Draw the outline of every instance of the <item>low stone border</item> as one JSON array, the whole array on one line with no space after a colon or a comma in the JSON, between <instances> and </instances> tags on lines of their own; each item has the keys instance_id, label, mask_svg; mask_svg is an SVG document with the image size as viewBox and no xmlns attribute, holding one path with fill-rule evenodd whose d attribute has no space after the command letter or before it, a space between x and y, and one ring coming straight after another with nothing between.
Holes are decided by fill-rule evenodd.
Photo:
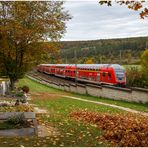
<instances>
[{"instance_id":1,"label":"low stone border","mask_svg":"<svg viewBox=\"0 0 148 148\"><path fill-rule=\"evenodd\" d=\"M28 128L14 129L4 130L0 130L0 136L10 136L8 135L13 136L22 136L33 135L37 135L38 133L37 122L36 117L34 112L0 112L0 120L2 121L6 120L10 117L17 115L25 114L24 115L25 119L31 119L33 121L34 127L32 128Z\"/></svg>"},{"instance_id":2,"label":"low stone border","mask_svg":"<svg viewBox=\"0 0 148 148\"><path fill-rule=\"evenodd\" d=\"M32 136L36 134L34 133L36 133L34 128L22 128L20 129L14 129L4 130L0 130L0 136L6 136L10 137L15 136Z\"/></svg>"}]
</instances>

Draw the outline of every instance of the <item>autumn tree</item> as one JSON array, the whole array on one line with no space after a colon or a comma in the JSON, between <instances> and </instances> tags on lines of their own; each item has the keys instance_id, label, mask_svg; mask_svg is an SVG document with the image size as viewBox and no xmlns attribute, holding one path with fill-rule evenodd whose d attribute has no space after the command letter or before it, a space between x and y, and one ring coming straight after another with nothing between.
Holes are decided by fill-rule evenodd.
<instances>
[{"instance_id":1,"label":"autumn tree","mask_svg":"<svg viewBox=\"0 0 148 148\"><path fill-rule=\"evenodd\" d=\"M142 71L147 82L148 85L148 49L147 49L142 53L141 58L141 63Z\"/></svg>"},{"instance_id":2,"label":"autumn tree","mask_svg":"<svg viewBox=\"0 0 148 148\"><path fill-rule=\"evenodd\" d=\"M120 0L116 0L115 2L121 5L126 5L127 7L128 8L132 10L137 11L139 10L141 12L139 13L141 18L143 19L147 17L148 17L148 8L144 7L144 5L143 4L147 2L144 0L139 0L141 1L135 0L125 0L127 1ZM113 2L114 1L108 0L99 0L99 4L102 5L112 6Z\"/></svg>"},{"instance_id":3,"label":"autumn tree","mask_svg":"<svg viewBox=\"0 0 148 148\"><path fill-rule=\"evenodd\" d=\"M85 62L85 64L94 64L94 59L92 58L87 58Z\"/></svg>"},{"instance_id":4,"label":"autumn tree","mask_svg":"<svg viewBox=\"0 0 148 148\"><path fill-rule=\"evenodd\" d=\"M14 84L18 79L23 77L26 71L35 63L40 59L41 55L50 52L54 51L56 47L56 43L62 37L66 30L66 22L71 18L67 11L64 11L63 2L61 1L22 1L1 1L0 4L0 46L1 44L0 53L0 67L1 65L0 73L10 78L11 88L14 89Z\"/></svg>"}]
</instances>

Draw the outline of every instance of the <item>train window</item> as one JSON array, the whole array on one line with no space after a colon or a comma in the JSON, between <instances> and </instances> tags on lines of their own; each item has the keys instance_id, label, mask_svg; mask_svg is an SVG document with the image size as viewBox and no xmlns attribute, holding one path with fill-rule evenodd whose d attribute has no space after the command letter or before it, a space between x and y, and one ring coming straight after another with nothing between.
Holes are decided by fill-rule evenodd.
<instances>
[{"instance_id":1,"label":"train window","mask_svg":"<svg viewBox=\"0 0 148 148\"><path fill-rule=\"evenodd\" d=\"M111 75L112 74L108 73L108 76L111 77Z\"/></svg>"},{"instance_id":2,"label":"train window","mask_svg":"<svg viewBox=\"0 0 148 148\"><path fill-rule=\"evenodd\" d=\"M108 80L112 79L111 78L111 74L109 72L108 74Z\"/></svg>"},{"instance_id":3,"label":"train window","mask_svg":"<svg viewBox=\"0 0 148 148\"><path fill-rule=\"evenodd\" d=\"M105 76L105 72L104 71L102 75Z\"/></svg>"},{"instance_id":4,"label":"train window","mask_svg":"<svg viewBox=\"0 0 148 148\"><path fill-rule=\"evenodd\" d=\"M98 73L97 76L97 80L100 81L100 73Z\"/></svg>"}]
</instances>

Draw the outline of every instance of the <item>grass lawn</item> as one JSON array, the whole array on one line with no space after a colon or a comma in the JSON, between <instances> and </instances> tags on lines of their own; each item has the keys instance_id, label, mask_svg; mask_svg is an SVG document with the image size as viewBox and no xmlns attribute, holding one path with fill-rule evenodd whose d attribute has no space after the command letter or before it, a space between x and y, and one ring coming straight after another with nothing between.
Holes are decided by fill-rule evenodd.
<instances>
[{"instance_id":1,"label":"grass lawn","mask_svg":"<svg viewBox=\"0 0 148 148\"><path fill-rule=\"evenodd\" d=\"M87 95L73 94L75 97L78 97L90 100L97 101L105 103L112 104L128 108L133 109L138 111L147 112L148 112L148 103L142 104L143 103L129 102L120 100L116 100L103 98L94 97Z\"/></svg>"},{"instance_id":2,"label":"grass lawn","mask_svg":"<svg viewBox=\"0 0 148 148\"><path fill-rule=\"evenodd\" d=\"M138 110L147 111L147 109L146 105L142 105L134 103L129 103L121 101L116 101L104 99L99 98L90 96L75 94L47 87L47 86L38 83L27 78L24 78L18 82L18 86L22 86L25 85L29 86L32 99L30 102L36 105L41 108L47 109L48 111L48 115L46 116L41 116L40 119L44 124L48 124L56 129L59 133L58 135L53 135L49 137L43 137L43 138L35 136L33 137L28 137L22 138L24 137L8 138L0 137L0 146L8 146L6 147L13 146L20 146L22 145L26 147L39 146L37 147L46 146L78 146L76 147L85 146L99 146L114 146L114 145L105 141L101 139L101 135L103 134L103 131L101 130L93 124L87 124L83 122L77 121L71 118L70 115L71 112L83 109L83 110L87 110L100 113L102 114L106 113L114 115L115 114L127 114L127 112L114 108L81 101L77 100L73 100L69 98L65 98L60 96L61 94L64 95L74 96L90 100L94 100L112 104L116 104L122 106L126 106L132 108L134 108Z\"/></svg>"},{"instance_id":3,"label":"grass lawn","mask_svg":"<svg viewBox=\"0 0 148 148\"><path fill-rule=\"evenodd\" d=\"M49 87L43 84L40 84L34 81L29 79L30 78L24 78L19 81L18 86L26 85L29 86L31 92L44 92L48 93L46 92L57 94L62 94L72 96L79 97L85 99L97 101L106 103L110 104L114 104L116 105L125 107L140 111L147 112L148 112L148 103L144 104L132 102L123 101L119 101L111 99L102 98L94 97L88 95L84 95L73 93L66 92L56 89Z\"/></svg>"},{"instance_id":4,"label":"grass lawn","mask_svg":"<svg viewBox=\"0 0 148 148\"><path fill-rule=\"evenodd\" d=\"M43 84L43 85L36 82L28 78L23 78L25 79L20 79L17 85L18 87L21 86L25 85L29 86L31 92L47 92L54 93L63 92L58 90L57 89L51 88L50 88L47 86Z\"/></svg>"}]
</instances>

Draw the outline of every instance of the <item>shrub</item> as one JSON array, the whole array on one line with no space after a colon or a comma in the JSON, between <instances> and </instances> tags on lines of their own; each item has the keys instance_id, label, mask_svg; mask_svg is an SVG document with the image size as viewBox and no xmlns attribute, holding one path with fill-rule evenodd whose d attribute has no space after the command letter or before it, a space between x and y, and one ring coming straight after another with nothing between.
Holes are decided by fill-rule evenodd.
<instances>
[{"instance_id":1,"label":"shrub","mask_svg":"<svg viewBox=\"0 0 148 148\"><path fill-rule=\"evenodd\" d=\"M126 73L127 79L127 86L133 87L137 87L148 88L148 84L147 80L146 80L144 75L142 71L136 67L132 67L128 69L127 70L127 75Z\"/></svg>"},{"instance_id":2,"label":"shrub","mask_svg":"<svg viewBox=\"0 0 148 148\"><path fill-rule=\"evenodd\" d=\"M11 124L16 124L14 125L19 124L21 125L25 123L25 118L23 113L17 115L15 115L8 118L7 122L9 122Z\"/></svg>"},{"instance_id":3,"label":"shrub","mask_svg":"<svg viewBox=\"0 0 148 148\"><path fill-rule=\"evenodd\" d=\"M141 56L141 66L143 75L148 86L148 49L146 49Z\"/></svg>"},{"instance_id":4,"label":"shrub","mask_svg":"<svg viewBox=\"0 0 148 148\"><path fill-rule=\"evenodd\" d=\"M24 95L24 93L22 92L18 92L17 94L16 92L16 97L23 97Z\"/></svg>"},{"instance_id":5,"label":"shrub","mask_svg":"<svg viewBox=\"0 0 148 148\"><path fill-rule=\"evenodd\" d=\"M23 86L22 88L23 92L28 93L29 91L29 87L27 86Z\"/></svg>"}]
</instances>

